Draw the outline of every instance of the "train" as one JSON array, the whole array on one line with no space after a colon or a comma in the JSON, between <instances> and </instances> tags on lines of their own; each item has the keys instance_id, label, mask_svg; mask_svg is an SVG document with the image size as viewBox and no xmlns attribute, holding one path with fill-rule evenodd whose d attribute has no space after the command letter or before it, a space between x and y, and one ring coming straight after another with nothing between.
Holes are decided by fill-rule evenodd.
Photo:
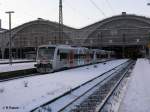
<instances>
[{"instance_id":1,"label":"train","mask_svg":"<svg viewBox=\"0 0 150 112\"><path fill-rule=\"evenodd\" d=\"M112 51L108 51L97 49L91 49L84 47L80 47L68 45L42 45L37 48L36 62L35 66L37 71L37 72L42 73L48 73L65 68L71 68L79 66L88 65L88 64L97 63L101 61L103 59L108 59L114 55L114 52Z\"/></svg>"}]
</instances>

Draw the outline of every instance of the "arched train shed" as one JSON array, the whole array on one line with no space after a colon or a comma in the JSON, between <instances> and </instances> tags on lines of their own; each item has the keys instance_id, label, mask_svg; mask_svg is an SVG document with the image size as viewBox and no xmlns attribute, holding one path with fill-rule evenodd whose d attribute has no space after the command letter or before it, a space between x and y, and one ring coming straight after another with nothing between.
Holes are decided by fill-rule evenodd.
<instances>
[{"instance_id":1,"label":"arched train shed","mask_svg":"<svg viewBox=\"0 0 150 112\"><path fill-rule=\"evenodd\" d=\"M148 45L150 42L150 18L134 15L129 15L125 13L122 13L122 15L114 16L95 23L93 24L80 29L77 29L70 27L64 25L63 30L63 38L59 40L59 24L55 22L53 22L46 20L40 19L26 23L17 27L13 29L12 28L13 50L13 57L16 58L24 58L29 54L36 51L36 48L40 45L51 43L52 44L57 44L59 43L64 44L68 44L81 46L85 46L95 48L99 48L113 50L117 51L118 57L141 57L146 55L149 54L148 49ZM0 40L1 56L8 58L9 33L10 32L6 31L2 33L0 33Z\"/></svg>"}]
</instances>

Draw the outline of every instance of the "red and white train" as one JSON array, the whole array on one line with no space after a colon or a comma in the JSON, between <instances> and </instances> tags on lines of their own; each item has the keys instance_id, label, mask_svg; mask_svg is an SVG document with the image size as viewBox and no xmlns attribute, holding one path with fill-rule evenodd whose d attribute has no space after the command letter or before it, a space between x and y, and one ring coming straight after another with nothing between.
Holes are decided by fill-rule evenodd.
<instances>
[{"instance_id":1,"label":"red and white train","mask_svg":"<svg viewBox=\"0 0 150 112\"><path fill-rule=\"evenodd\" d=\"M85 47L75 47L67 45L42 45L41 47L40 45L37 51L37 55L36 60L37 64L35 64L35 66L38 72L43 73L47 73L51 72L64 68L68 68L85 65L93 63L95 63L99 62L103 59L107 59L111 57L111 55L114 55L114 52L110 51L101 50L97 49L89 49Z\"/></svg>"}]
</instances>

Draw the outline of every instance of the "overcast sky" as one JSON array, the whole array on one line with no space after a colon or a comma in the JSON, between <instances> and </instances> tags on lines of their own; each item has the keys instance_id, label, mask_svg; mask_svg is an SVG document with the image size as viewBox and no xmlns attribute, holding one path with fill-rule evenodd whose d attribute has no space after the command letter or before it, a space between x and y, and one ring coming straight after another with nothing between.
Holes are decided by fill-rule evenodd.
<instances>
[{"instance_id":1,"label":"overcast sky","mask_svg":"<svg viewBox=\"0 0 150 112\"><path fill-rule=\"evenodd\" d=\"M122 13L120 12L126 12L129 14L133 14L145 16L150 17L150 6L146 6L147 2L150 2L150 0L63 0L63 10L64 24L75 28L80 28L109 17L113 16L114 15L118 15ZM15 11L15 12L12 16L12 27L15 27L24 23L34 20L38 18L41 18L49 20L58 22L58 8L59 0L0 0L0 17L2 20L2 27L4 28L8 28L8 16L9 15L4 12L11 10Z\"/></svg>"}]
</instances>

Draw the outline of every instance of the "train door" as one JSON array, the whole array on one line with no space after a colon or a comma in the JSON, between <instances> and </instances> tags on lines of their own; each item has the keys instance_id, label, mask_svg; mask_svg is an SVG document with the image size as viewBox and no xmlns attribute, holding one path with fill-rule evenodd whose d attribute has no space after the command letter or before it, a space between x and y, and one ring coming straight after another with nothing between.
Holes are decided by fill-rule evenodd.
<instances>
[{"instance_id":1,"label":"train door","mask_svg":"<svg viewBox=\"0 0 150 112\"><path fill-rule=\"evenodd\" d=\"M69 67L73 67L74 65L74 54L73 50L70 50L68 57L68 59Z\"/></svg>"},{"instance_id":2,"label":"train door","mask_svg":"<svg viewBox=\"0 0 150 112\"><path fill-rule=\"evenodd\" d=\"M89 64L90 62L90 52L88 51L86 51L86 63Z\"/></svg>"},{"instance_id":3,"label":"train door","mask_svg":"<svg viewBox=\"0 0 150 112\"><path fill-rule=\"evenodd\" d=\"M60 63L60 49L58 49L56 55L54 62L55 62L55 69L57 69L61 68Z\"/></svg>"},{"instance_id":4,"label":"train door","mask_svg":"<svg viewBox=\"0 0 150 112\"><path fill-rule=\"evenodd\" d=\"M85 50L84 49L80 49L78 56L79 57L78 60L79 65L84 65L85 61L84 60Z\"/></svg>"},{"instance_id":5,"label":"train door","mask_svg":"<svg viewBox=\"0 0 150 112\"><path fill-rule=\"evenodd\" d=\"M63 67L67 67L67 59L68 53L64 51L65 52L61 52L60 55L60 65Z\"/></svg>"}]
</instances>

